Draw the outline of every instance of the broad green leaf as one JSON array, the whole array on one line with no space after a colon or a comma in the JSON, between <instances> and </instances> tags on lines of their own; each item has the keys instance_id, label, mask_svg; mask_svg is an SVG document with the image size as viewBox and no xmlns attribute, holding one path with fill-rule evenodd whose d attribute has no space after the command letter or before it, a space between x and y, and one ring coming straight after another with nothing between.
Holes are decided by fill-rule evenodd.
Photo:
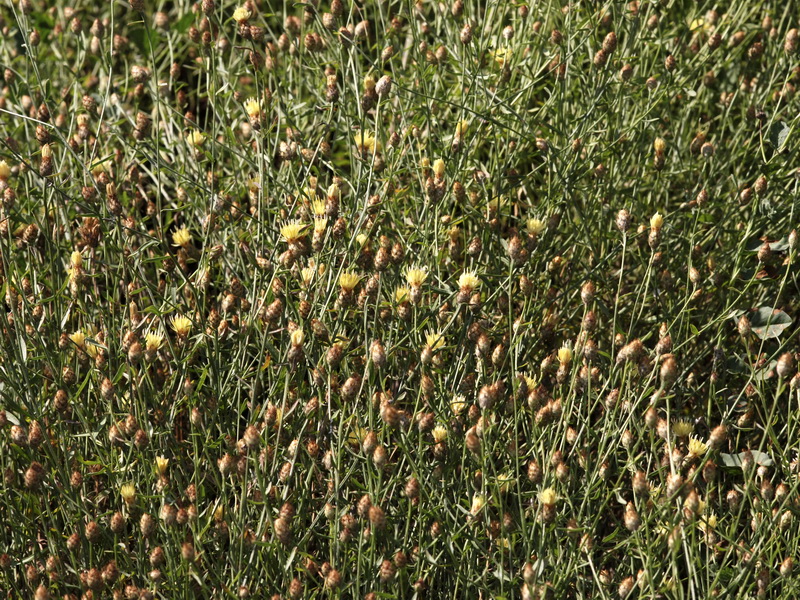
<instances>
[{"instance_id":1,"label":"broad green leaf","mask_svg":"<svg viewBox=\"0 0 800 600\"><path fill-rule=\"evenodd\" d=\"M767 141L777 150L781 150L787 139L790 132L789 126L783 122L775 122L770 128L767 137Z\"/></svg>"},{"instance_id":2,"label":"broad green leaf","mask_svg":"<svg viewBox=\"0 0 800 600\"><path fill-rule=\"evenodd\" d=\"M754 334L762 340L767 339L776 338L780 336L782 332L792 324L791 316L780 310L767 307L761 307L749 315L752 330Z\"/></svg>"}]
</instances>

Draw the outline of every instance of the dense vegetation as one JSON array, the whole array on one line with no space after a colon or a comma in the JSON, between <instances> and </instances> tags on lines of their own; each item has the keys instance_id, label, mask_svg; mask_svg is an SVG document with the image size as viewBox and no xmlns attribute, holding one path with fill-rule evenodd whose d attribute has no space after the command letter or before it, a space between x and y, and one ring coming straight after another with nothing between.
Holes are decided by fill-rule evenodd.
<instances>
[{"instance_id":1,"label":"dense vegetation","mask_svg":"<svg viewBox=\"0 0 800 600\"><path fill-rule=\"evenodd\" d=\"M800 595L793 564L800 541L798 463L800 416L797 322L798 81L800 74L796 2L505 2L403 0L319 2L143 0L124 2L12 0L1 7L0 284L4 314L0 330L0 588L10 598L496 598L788 598Z\"/></svg>"}]
</instances>

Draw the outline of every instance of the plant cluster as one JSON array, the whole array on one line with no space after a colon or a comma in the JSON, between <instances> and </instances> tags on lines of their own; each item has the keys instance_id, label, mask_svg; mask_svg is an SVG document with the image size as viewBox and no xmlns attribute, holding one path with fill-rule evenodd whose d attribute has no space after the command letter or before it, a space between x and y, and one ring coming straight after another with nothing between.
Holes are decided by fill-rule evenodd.
<instances>
[{"instance_id":1,"label":"plant cluster","mask_svg":"<svg viewBox=\"0 0 800 600\"><path fill-rule=\"evenodd\" d=\"M798 27L795 3L664 0L623 2L323 1L133 0L118 2L15 0L1 7L0 278L3 313L0 328L0 589L10 598L118 599L191 598L768 598L800 595L793 563L800 542L798 462L800 375L797 368L797 202Z\"/></svg>"}]
</instances>

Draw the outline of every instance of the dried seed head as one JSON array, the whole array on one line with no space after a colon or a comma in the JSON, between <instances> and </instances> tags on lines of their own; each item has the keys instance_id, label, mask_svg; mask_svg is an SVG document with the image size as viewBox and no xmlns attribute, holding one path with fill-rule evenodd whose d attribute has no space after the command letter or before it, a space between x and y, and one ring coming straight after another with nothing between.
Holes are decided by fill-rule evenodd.
<instances>
[{"instance_id":1,"label":"dried seed head","mask_svg":"<svg viewBox=\"0 0 800 600\"><path fill-rule=\"evenodd\" d=\"M795 374L796 369L794 355L790 352L785 352L778 359L776 367L776 371L779 376L784 379Z\"/></svg>"}]
</instances>

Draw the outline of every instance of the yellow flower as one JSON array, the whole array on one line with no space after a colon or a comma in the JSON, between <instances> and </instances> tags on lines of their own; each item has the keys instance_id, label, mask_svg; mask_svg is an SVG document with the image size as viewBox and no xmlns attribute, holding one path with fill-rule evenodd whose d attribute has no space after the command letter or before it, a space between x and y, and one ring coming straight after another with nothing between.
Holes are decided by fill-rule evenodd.
<instances>
[{"instance_id":1,"label":"yellow flower","mask_svg":"<svg viewBox=\"0 0 800 600\"><path fill-rule=\"evenodd\" d=\"M507 48L499 48L489 52L489 53L499 67L504 67L506 60L510 59L512 53L511 49Z\"/></svg>"},{"instance_id":2,"label":"yellow flower","mask_svg":"<svg viewBox=\"0 0 800 600\"><path fill-rule=\"evenodd\" d=\"M192 325L192 321L187 317L183 315L177 315L172 318L171 322L171 326L175 332L179 337L186 337L189 333Z\"/></svg>"},{"instance_id":3,"label":"yellow flower","mask_svg":"<svg viewBox=\"0 0 800 600\"><path fill-rule=\"evenodd\" d=\"M444 335L440 332L427 332L426 335L426 345L433 351L439 350L444 346L445 342Z\"/></svg>"},{"instance_id":4,"label":"yellow flower","mask_svg":"<svg viewBox=\"0 0 800 600\"><path fill-rule=\"evenodd\" d=\"M660 154L664 152L666 148L666 142L662 137L657 137L654 141L654 148L655 152Z\"/></svg>"},{"instance_id":5,"label":"yellow flower","mask_svg":"<svg viewBox=\"0 0 800 600\"><path fill-rule=\"evenodd\" d=\"M662 214L657 212L650 218L650 225L651 229L655 231L659 231L662 227L664 222L664 218Z\"/></svg>"},{"instance_id":6,"label":"yellow flower","mask_svg":"<svg viewBox=\"0 0 800 600\"><path fill-rule=\"evenodd\" d=\"M86 335L81 331L77 331L69 335L70 340L79 348L85 348L85 343Z\"/></svg>"},{"instance_id":7,"label":"yellow flower","mask_svg":"<svg viewBox=\"0 0 800 600\"><path fill-rule=\"evenodd\" d=\"M316 268L312 265L301 269L301 279L304 286L307 287L309 286L316 272Z\"/></svg>"},{"instance_id":8,"label":"yellow flower","mask_svg":"<svg viewBox=\"0 0 800 600\"><path fill-rule=\"evenodd\" d=\"M677 420L672 423L672 430L673 434L677 437L687 437L692 433L693 429L693 425L691 421L687 420Z\"/></svg>"},{"instance_id":9,"label":"yellow flower","mask_svg":"<svg viewBox=\"0 0 800 600\"><path fill-rule=\"evenodd\" d=\"M708 33L714 30L714 25L706 19L702 17L698 17L690 22L689 27L691 32L697 32L701 30Z\"/></svg>"},{"instance_id":10,"label":"yellow flower","mask_svg":"<svg viewBox=\"0 0 800 600\"><path fill-rule=\"evenodd\" d=\"M711 530L715 529L718 523L718 519L715 513L712 512L708 514L701 516L698 525L701 530L705 533L707 533Z\"/></svg>"},{"instance_id":11,"label":"yellow flower","mask_svg":"<svg viewBox=\"0 0 800 600\"><path fill-rule=\"evenodd\" d=\"M302 329L297 329L292 331L290 335L290 341L293 346L301 346L304 341L304 333Z\"/></svg>"},{"instance_id":12,"label":"yellow flower","mask_svg":"<svg viewBox=\"0 0 800 600\"><path fill-rule=\"evenodd\" d=\"M465 291L471 292L476 289L480 286L480 280L477 275L474 271L466 271L460 275L458 281L459 289Z\"/></svg>"},{"instance_id":13,"label":"yellow flower","mask_svg":"<svg viewBox=\"0 0 800 600\"><path fill-rule=\"evenodd\" d=\"M251 13L249 9L244 6L241 6L234 10L233 19L238 23L242 23L246 21L251 17Z\"/></svg>"},{"instance_id":14,"label":"yellow flower","mask_svg":"<svg viewBox=\"0 0 800 600\"><path fill-rule=\"evenodd\" d=\"M71 253L70 259L71 267L74 269L78 269L82 268L83 263L83 259L82 254L76 250Z\"/></svg>"},{"instance_id":15,"label":"yellow flower","mask_svg":"<svg viewBox=\"0 0 800 600\"><path fill-rule=\"evenodd\" d=\"M469 122L465 120L461 120L456 124L455 133L456 137L462 137L467 131L469 124Z\"/></svg>"},{"instance_id":16,"label":"yellow flower","mask_svg":"<svg viewBox=\"0 0 800 600\"><path fill-rule=\"evenodd\" d=\"M360 131L354 135L354 141L357 149L362 153L369 153L371 154L380 151L381 147L380 143L376 139L374 135Z\"/></svg>"},{"instance_id":17,"label":"yellow flower","mask_svg":"<svg viewBox=\"0 0 800 600\"><path fill-rule=\"evenodd\" d=\"M256 121L260 118L261 112L261 106L258 100L251 97L245 102L244 107L247 114L250 119Z\"/></svg>"},{"instance_id":18,"label":"yellow flower","mask_svg":"<svg viewBox=\"0 0 800 600\"><path fill-rule=\"evenodd\" d=\"M448 434L447 428L440 424L435 427L432 431L432 435L435 442L438 443L444 442L447 438Z\"/></svg>"},{"instance_id":19,"label":"yellow flower","mask_svg":"<svg viewBox=\"0 0 800 600\"><path fill-rule=\"evenodd\" d=\"M444 161L440 158L435 160L433 164L433 170L434 174L437 178L441 179L444 174L446 166Z\"/></svg>"},{"instance_id":20,"label":"yellow flower","mask_svg":"<svg viewBox=\"0 0 800 600\"><path fill-rule=\"evenodd\" d=\"M455 395L450 403L450 408L453 414L456 416L460 415L465 409L468 406L464 395Z\"/></svg>"},{"instance_id":21,"label":"yellow flower","mask_svg":"<svg viewBox=\"0 0 800 600\"><path fill-rule=\"evenodd\" d=\"M705 455L709 447L704 442L699 439L694 437L690 437L688 445L689 455L695 457L701 457Z\"/></svg>"},{"instance_id":22,"label":"yellow flower","mask_svg":"<svg viewBox=\"0 0 800 600\"><path fill-rule=\"evenodd\" d=\"M506 493L509 491L514 480L512 475L509 473L504 473L497 476L497 481L499 489L502 493Z\"/></svg>"},{"instance_id":23,"label":"yellow flower","mask_svg":"<svg viewBox=\"0 0 800 600\"><path fill-rule=\"evenodd\" d=\"M206 139L206 135L201 131L195 129L190 132L187 136L188 143L196 148L200 147L205 143Z\"/></svg>"},{"instance_id":24,"label":"yellow flower","mask_svg":"<svg viewBox=\"0 0 800 600\"><path fill-rule=\"evenodd\" d=\"M112 163L111 159L107 158L94 164L89 168L93 176L96 177L105 172L108 172Z\"/></svg>"},{"instance_id":25,"label":"yellow flower","mask_svg":"<svg viewBox=\"0 0 800 600\"><path fill-rule=\"evenodd\" d=\"M538 236L546 227L545 222L537 218L529 218L526 223L526 227L529 234L534 236Z\"/></svg>"},{"instance_id":26,"label":"yellow flower","mask_svg":"<svg viewBox=\"0 0 800 600\"><path fill-rule=\"evenodd\" d=\"M169 463L169 459L163 456L159 456L155 458L156 465L156 469L159 476L163 477L166 475Z\"/></svg>"},{"instance_id":27,"label":"yellow flower","mask_svg":"<svg viewBox=\"0 0 800 600\"><path fill-rule=\"evenodd\" d=\"M550 487L543 490L539 492L538 496L539 502L545 505L553 505L557 500L557 495L554 489Z\"/></svg>"},{"instance_id":28,"label":"yellow flower","mask_svg":"<svg viewBox=\"0 0 800 600\"><path fill-rule=\"evenodd\" d=\"M559 363L565 365L570 363L573 357L573 352L570 346L566 344L559 349L557 354Z\"/></svg>"},{"instance_id":29,"label":"yellow flower","mask_svg":"<svg viewBox=\"0 0 800 600\"><path fill-rule=\"evenodd\" d=\"M161 346L163 340L163 336L152 332L146 334L145 339L145 347L148 352L154 352L158 351Z\"/></svg>"},{"instance_id":30,"label":"yellow flower","mask_svg":"<svg viewBox=\"0 0 800 600\"><path fill-rule=\"evenodd\" d=\"M280 232L281 235L288 244L293 244L299 241L306 234L304 232L306 225L298 221L292 221L281 227Z\"/></svg>"},{"instance_id":31,"label":"yellow flower","mask_svg":"<svg viewBox=\"0 0 800 600\"><path fill-rule=\"evenodd\" d=\"M424 283L428 275L427 269L418 267L411 267L405 270L405 278L409 286L418 288Z\"/></svg>"},{"instance_id":32,"label":"yellow flower","mask_svg":"<svg viewBox=\"0 0 800 600\"><path fill-rule=\"evenodd\" d=\"M11 170L8 164L5 160L0 160L0 180L4 181L10 178Z\"/></svg>"},{"instance_id":33,"label":"yellow flower","mask_svg":"<svg viewBox=\"0 0 800 600\"><path fill-rule=\"evenodd\" d=\"M312 201L311 205L312 211L315 217L321 217L325 215L326 211L326 203L324 199L317 198Z\"/></svg>"},{"instance_id":34,"label":"yellow flower","mask_svg":"<svg viewBox=\"0 0 800 600\"><path fill-rule=\"evenodd\" d=\"M486 503L486 497L483 495L475 495L472 501L472 505L470 511L472 515L476 515L482 510Z\"/></svg>"},{"instance_id":35,"label":"yellow flower","mask_svg":"<svg viewBox=\"0 0 800 600\"><path fill-rule=\"evenodd\" d=\"M136 490L135 486L130 483L121 486L120 490L120 494L124 502L129 506L133 504L135 500Z\"/></svg>"},{"instance_id":36,"label":"yellow flower","mask_svg":"<svg viewBox=\"0 0 800 600\"><path fill-rule=\"evenodd\" d=\"M353 272L345 272L340 275L339 280L339 284L343 291L347 292L351 292L358 284L361 278L359 275Z\"/></svg>"},{"instance_id":37,"label":"yellow flower","mask_svg":"<svg viewBox=\"0 0 800 600\"><path fill-rule=\"evenodd\" d=\"M315 234L320 235L324 233L327 226L327 217L316 217L314 221L314 230Z\"/></svg>"},{"instance_id":38,"label":"yellow flower","mask_svg":"<svg viewBox=\"0 0 800 600\"><path fill-rule=\"evenodd\" d=\"M90 358L95 358L99 352L100 346L90 340L86 339L86 344L84 349L87 354Z\"/></svg>"},{"instance_id":39,"label":"yellow flower","mask_svg":"<svg viewBox=\"0 0 800 600\"><path fill-rule=\"evenodd\" d=\"M353 446L357 446L362 444L367 434L367 430L364 428L359 426L355 426L350 432L348 436L348 442Z\"/></svg>"},{"instance_id":40,"label":"yellow flower","mask_svg":"<svg viewBox=\"0 0 800 600\"><path fill-rule=\"evenodd\" d=\"M185 248L191 244L192 238L191 232L189 230L185 225L179 229L173 232L172 237L173 245L178 246Z\"/></svg>"},{"instance_id":41,"label":"yellow flower","mask_svg":"<svg viewBox=\"0 0 800 600\"><path fill-rule=\"evenodd\" d=\"M311 177L312 185L304 187L300 191L298 195L312 202L317 198L316 183L316 178Z\"/></svg>"},{"instance_id":42,"label":"yellow flower","mask_svg":"<svg viewBox=\"0 0 800 600\"><path fill-rule=\"evenodd\" d=\"M394 299L395 303L399 304L408 301L410 297L410 291L408 287L401 286L396 289L394 293Z\"/></svg>"}]
</instances>

